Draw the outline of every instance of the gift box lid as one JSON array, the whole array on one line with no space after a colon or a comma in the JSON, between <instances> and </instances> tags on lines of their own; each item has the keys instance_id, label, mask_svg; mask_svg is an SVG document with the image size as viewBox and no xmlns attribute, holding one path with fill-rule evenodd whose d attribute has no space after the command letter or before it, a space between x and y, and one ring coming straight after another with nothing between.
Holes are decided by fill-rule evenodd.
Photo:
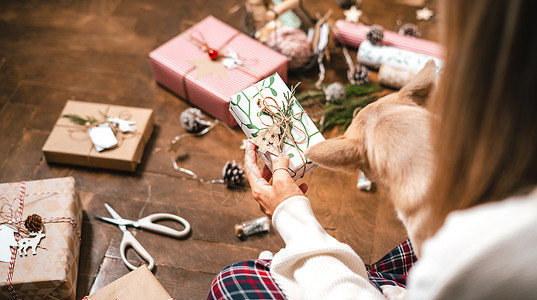
<instances>
[{"instance_id":1,"label":"gift box lid","mask_svg":"<svg viewBox=\"0 0 537 300\"><path fill-rule=\"evenodd\" d=\"M228 110L230 96L242 90L261 79L275 72L279 73L282 78L287 78L287 58L279 53L212 16L209 16L151 52L149 56L152 62L155 80L184 99L231 126L236 125ZM242 61L242 65L235 68L224 67L224 61L235 54ZM209 60L207 53L202 49L201 44L206 44L209 48L217 50L220 58L214 61Z\"/></svg>"},{"instance_id":2,"label":"gift box lid","mask_svg":"<svg viewBox=\"0 0 537 300\"><path fill-rule=\"evenodd\" d=\"M36 249L36 255L33 255L31 250L27 248L28 256L16 254L12 280L12 284L18 296L24 299L75 299L80 243L80 232L82 224L82 207L76 189L76 184L73 177L64 177L30 181L26 182L23 190L21 182L4 183L0 184L0 195L9 201L16 199L20 195L24 195L22 220L25 220L28 215L37 214L41 216L45 224L43 232L45 236L39 242L40 248ZM1 280L0 297L11 297L5 285L5 280ZM0 273L7 277L9 264L0 262ZM61 217L65 221L57 222ZM14 209L19 209L17 205ZM70 223L69 219L75 223Z\"/></svg>"},{"instance_id":3,"label":"gift box lid","mask_svg":"<svg viewBox=\"0 0 537 300\"><path fill-rule=\"evenodd\" d=\"M57 121L42 149L48 162L54 162L93 167L133 171L141 161L144 149L153 131L153 111L150 109L80 101L68 100ZM104 120L104 116L115 117L136 121L137 130L133 133L121 134L120 144L118 148L98 152L93 145L89 137L86 127L73 123L70 119L62 117L67 114L74 114L85 118L90 117L100 120Z\"/></svg>"}]
</instances>

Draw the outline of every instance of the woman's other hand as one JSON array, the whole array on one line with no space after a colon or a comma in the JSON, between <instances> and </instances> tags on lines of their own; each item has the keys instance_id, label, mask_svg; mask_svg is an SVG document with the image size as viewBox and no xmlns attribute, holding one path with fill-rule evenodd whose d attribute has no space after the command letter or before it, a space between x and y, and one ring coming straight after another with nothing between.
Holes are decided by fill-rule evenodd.
<instances>
[{"instance_id":1,"label":"woman's other hand","mask_svg":"<svg viewBox=\"0 0 537 300\"><path fill-rule=\"evenodd\" d=\"M297 186L287 171L289 164L289 156L285 155L281 155L273 159L273 169L276 171L272 174L266 165L261 171L257 165L256 146L248 141L245 153L245 171L251 187L253 197L258 203L262 212L271 217L277 206L285 200L293 196L304 196L308 188L306 183ZM269 182L272 176L273 178L272 186Z\"/></svg>"}]
</instances>

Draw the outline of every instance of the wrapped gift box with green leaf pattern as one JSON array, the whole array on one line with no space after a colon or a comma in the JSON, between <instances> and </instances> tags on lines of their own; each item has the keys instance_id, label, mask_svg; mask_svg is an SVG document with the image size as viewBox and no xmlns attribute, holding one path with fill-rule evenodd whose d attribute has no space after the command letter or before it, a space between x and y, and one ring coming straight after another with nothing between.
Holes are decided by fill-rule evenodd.
<instances>
[{"instance_id":1,"label":"wrapped gift box with green leaf pattern","mask_svg":"<svg viewBox=\"0 0 537 300\"><path fill-rule=\"evenodd\" d=\"M289 172L295 180L302 177L317 166L305 157L304 152L308 147L325 140L321 133L303 109L290 90L276 72L275 74L232 96L230 103L230 111L237 122L248 138L252 139L261 135L265 136L270 130L272 134L271 128L275 128L281 141L281 152L288 154L290 158ZM259 152L266 165L272 170L271 158L278 154L273 151Z\"/></svg>"}]
</instances>

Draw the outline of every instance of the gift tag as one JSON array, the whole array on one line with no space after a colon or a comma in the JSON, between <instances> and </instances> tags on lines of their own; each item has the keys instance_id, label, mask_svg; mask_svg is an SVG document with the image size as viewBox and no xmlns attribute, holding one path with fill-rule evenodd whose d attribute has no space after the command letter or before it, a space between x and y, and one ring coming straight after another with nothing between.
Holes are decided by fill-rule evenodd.
<instances>
[{"instance_id":1,"label":"gift tag","mask_svg":"<svg viewBox=\"0 0 537 300\"><path fill-rule=\"evenodd\" d=\"M238 67L243 65L243 62L239 57L238 53L230 49L229 49L227 54L223 60L222 63L223 63L225 67L232 70Z\"/></svg>"},{"instance_id":2,"label":"gift tag","mask_svg":"<svg viewBox=\"0 0 537 300\"><path fill-rule=\"evenodd\" d=\"M20 239L18 242L18 254L21 256L27 256L28 254L28 250L31 250L32 254L35 255L37 254L36 250L41 239L42 239L46 236L41 230L37 232L31 232L29 233L29 237Z\"/></svg>"},{"instance_id":3,"label":"gift tag","mask_svg":"<svg viewBox=\"0 0 537 300\"><path fill-rule=\"evenodd\" d=\"M115 117L117 118L107 118L106 121L112 123L116 126L117 126L120 131L124 133L131 132L135 132L137 129L137 122L135 121L131 121L122 119Z\"/></svg>"},{"instance_id":4,"label":"gift tag","mask_svg":"<svg viewBox=\"0 0 537 300\"><path fill-rule=\"evenodd\" d=\"M91 140L94 145L96 150L100 152L109 149L116 147L118 145L118 141L109 123L105 122L98 125L94 126L89 129L89 135Z\"/></svg>"},{"instance_id":5,"label":"gift tag","mask_svg":"<svg viewBox=\"0 0 537 300\"><path fill-rule=\"evenodd\" d=\"M7 225L3 224L1 225L0 226L0 261L3 262L10 262L12 254L11 251L11 247L16 247L17 243L15 239L14 234L16 231L11 227Z\"/></svg>"}]
</instances>

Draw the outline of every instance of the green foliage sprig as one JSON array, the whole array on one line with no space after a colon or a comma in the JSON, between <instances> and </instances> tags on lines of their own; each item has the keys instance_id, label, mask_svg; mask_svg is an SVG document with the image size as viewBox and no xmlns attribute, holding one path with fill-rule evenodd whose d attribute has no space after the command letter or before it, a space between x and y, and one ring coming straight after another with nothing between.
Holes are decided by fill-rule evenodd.
<instances>
[{"instance_id":1,"label":"green foliage sprig","mask_svg":"<svg viewBox=\"0 0 537 300\"><path fill-rule=\"evenodd\" d=\"M291 117L293 114L292 107L294 103L293 104L293 99L295 95L296 89L300 84L300 82L299 82L295 85L291 86L290 91L291 92L285 92L284 94L285 102L283 103L283 107L282 111L286 117Z\"/></svg>"},{"instance_id":2,"label":"green foliage sprig","mask_svg":"<svg viewBox=\"0 0 537 300\"><path fill-rule=\"evenodd\" d=\"M80 125L90 125L97 122L99 121L93 117L87 116L86 115L86 119L78 115L70 114L65 114L67 115L62 115L62 117L70 119L73 122Z\"/></svg>"},{"instance_id":3,"label":"green foliage sprig","mask_svg":"<svg viewBox=\"0 0 537 300\"><path fill-rule=\"evenodd\" d=\"M324 92L321 90L305 91L297 95L297 98L305 107L307 102L323 106L323 116L324 122L320 126L320 131L322 132L334 126L339 126L342 131L346 130L351 123L354 116L354 111L358 108L362 108L375 101L382 96L380 94L381 89L379 85L375 83L371 83L364 85L357 85L347 84L345 87L346 92L345 98L326 103L326 98Z\"/></svg>"}]
</instances>

